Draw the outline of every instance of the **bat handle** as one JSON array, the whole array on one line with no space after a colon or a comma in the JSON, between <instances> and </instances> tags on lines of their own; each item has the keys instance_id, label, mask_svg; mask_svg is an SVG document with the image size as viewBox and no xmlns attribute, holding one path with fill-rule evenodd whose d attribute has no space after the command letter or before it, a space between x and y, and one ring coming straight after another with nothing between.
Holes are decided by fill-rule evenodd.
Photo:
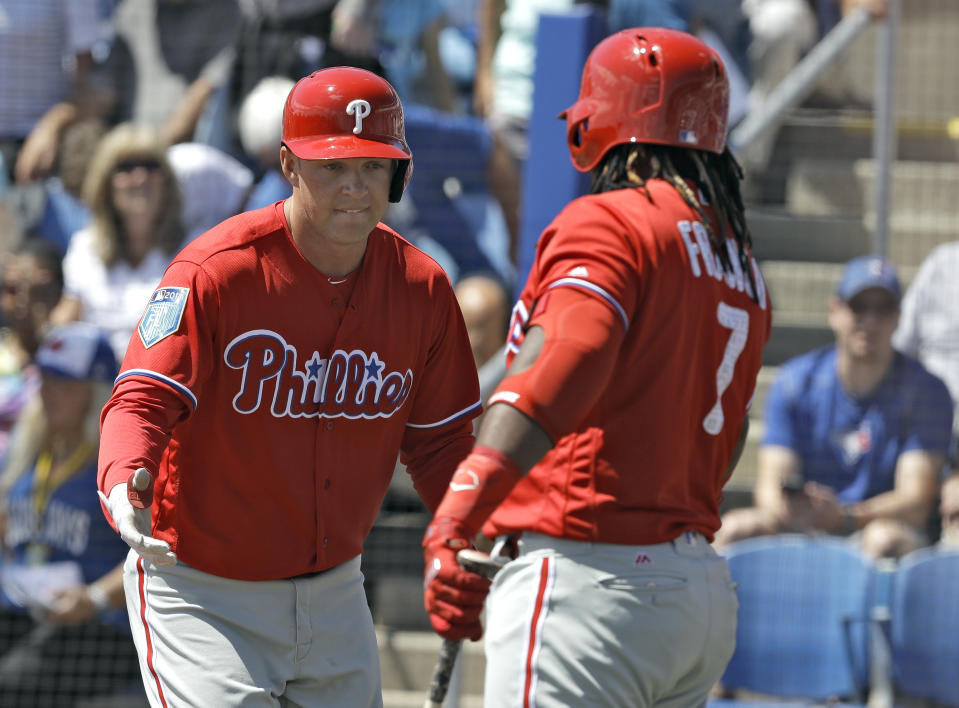
<instances>
[{"instance_id":1,"label":"bat handle","mask_svg":"<svg viewBox=\"0 0 959 708\"><path fill-rule=\"evenodd\" d=\"M457 656L463 641L444 639L437 665L428 691L428 696L423 708L441 708L446 696Z\"/></svg>"}]
</instances>

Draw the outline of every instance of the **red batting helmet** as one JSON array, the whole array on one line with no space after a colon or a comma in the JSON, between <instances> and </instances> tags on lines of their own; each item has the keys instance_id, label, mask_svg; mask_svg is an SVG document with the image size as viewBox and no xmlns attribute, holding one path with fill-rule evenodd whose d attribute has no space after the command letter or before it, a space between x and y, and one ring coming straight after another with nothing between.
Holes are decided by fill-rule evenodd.
<instances>
[{"instance_id":1,"label":"red batting helmet","mask_svg":"<svg viewBox=\"0 0 959 708\"><path fill-rule=\"evenodd\" d=\"M412 157L405 136L403 108L397 93L387 81L372 72L352 67L334 67L317 71L298 81L288 95L283 112L282 142L300 159L338 159L360 157L391 158L399 161L390 188L389 201L398 202L412 175Z\"/></svg>"},{"instance_id":2,"label":"red batting helmet","mask_svg":"<svg viewBox=\"0 0 959 708\"><path fill-rule=\"evenodd\" d=\"M578 101L558 116L567 121L567 139L573 165L582 173L591 170L612 146L636 142L689 147L719 153L724 150L729 99L729 83L722 61L714 51L696 37L680 31L657 27L639 27L618 32L602 40L591 52L584 66Z\"/></svg>"}]
</instances>

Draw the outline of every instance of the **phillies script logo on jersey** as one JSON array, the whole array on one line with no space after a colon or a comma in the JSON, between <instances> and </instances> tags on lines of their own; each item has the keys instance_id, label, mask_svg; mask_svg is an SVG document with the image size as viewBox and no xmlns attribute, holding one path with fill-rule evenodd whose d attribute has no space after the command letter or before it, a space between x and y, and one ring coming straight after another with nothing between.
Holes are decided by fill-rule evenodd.
<instances>
[{"instance_id":1,"label":"phillies script logo on jersey","mask_svg":"<svg viewBox=\"0 0 959 708\"><path fill-rule=\"evenodd\" d=\"M326 360L317 351L298 369L298 352L278 334L269 330L252 330L234 338L224 350L224 360L227 365L242 372L239 390L233 400L233 408L241 414L253 414L265 405L275 417L327 417L366 418L389 417L404 404L408 397L413 383L413 372L386 371L386 365L375 352L337 350Z\"/></svg>"}]
</instances>

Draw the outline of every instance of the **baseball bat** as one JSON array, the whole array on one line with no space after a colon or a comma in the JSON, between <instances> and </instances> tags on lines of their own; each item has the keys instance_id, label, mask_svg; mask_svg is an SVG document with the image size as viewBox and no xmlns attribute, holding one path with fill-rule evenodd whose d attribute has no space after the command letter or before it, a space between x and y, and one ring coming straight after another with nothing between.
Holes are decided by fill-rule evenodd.
<instances>
[{"instance_id":1,"label":"baseball bat","mask_svg":"<svg viewBox=\"0 0 959 708\"><path fill-rule=\"evenodd\" d=\"M447 694L452 674L462 641L444 639L428 691L428 696L423 708L441 708ZM486 554L472 549L463 549L457 552L457 561L464 570L492 579L501 567L502 563L498 562ZM504 563L508 559L503 558Z\"/></svg>"}]
</instances>

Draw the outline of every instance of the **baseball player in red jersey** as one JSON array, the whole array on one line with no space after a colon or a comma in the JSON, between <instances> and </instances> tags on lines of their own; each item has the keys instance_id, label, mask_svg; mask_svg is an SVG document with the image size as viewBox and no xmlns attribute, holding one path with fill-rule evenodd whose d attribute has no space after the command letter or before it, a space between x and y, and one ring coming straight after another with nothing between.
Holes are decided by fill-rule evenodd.
<instances>
[{"instance_id":1,"label":"baseball player in red jersey","mask_svg":"<svg viewBox=\"0 0 959 708\"><path fill-rule=\"evenodd\" d=\"M720 524L721 490L737 459L746 431L746 417L771 324L770 306L744 221L739 166L725 147L728 81L719 56L692 35L660 28L636 28L608 36L589 54L578 101L563 113L573 164L592 175L591 193L569 204L540 237L536 259L512 318L507 376L492 395L472 453L459 466L424 538L427 575L425 602L435 629L443 635L464 636L462 623L470 619L481 632L475 608L483 593L461 589L453 555L479 532L519 549L494 579L488 602L486 706L593 706L689 708L703 705L734 649L737 600L725 562L709 544Z\"/></svg>"},{"instance_id":2,"label":"baseball player in red jersey","mask_svg":"<svg viewBox=\"0 0 959 708\"><path fill-rule=\"evenodd\" d=\"M398 451L427 507L436 508L456 466L472 447L472 419L480 410L477 376L466 331L448 279L437 264L379 221L391 201L398 201L413 171L400 101L388 82L359 68L339 67L319 71L298 82L285 101L281 165L294 190L290 199L228 219L187 246L173 261L143 313L102 418L103 435L98 484L115 527L132 548L125 567L125 589L144 682L152 706L382 706L376 638L362 585L359 554L390 482Z\"/></svg>"}]
</instances>

